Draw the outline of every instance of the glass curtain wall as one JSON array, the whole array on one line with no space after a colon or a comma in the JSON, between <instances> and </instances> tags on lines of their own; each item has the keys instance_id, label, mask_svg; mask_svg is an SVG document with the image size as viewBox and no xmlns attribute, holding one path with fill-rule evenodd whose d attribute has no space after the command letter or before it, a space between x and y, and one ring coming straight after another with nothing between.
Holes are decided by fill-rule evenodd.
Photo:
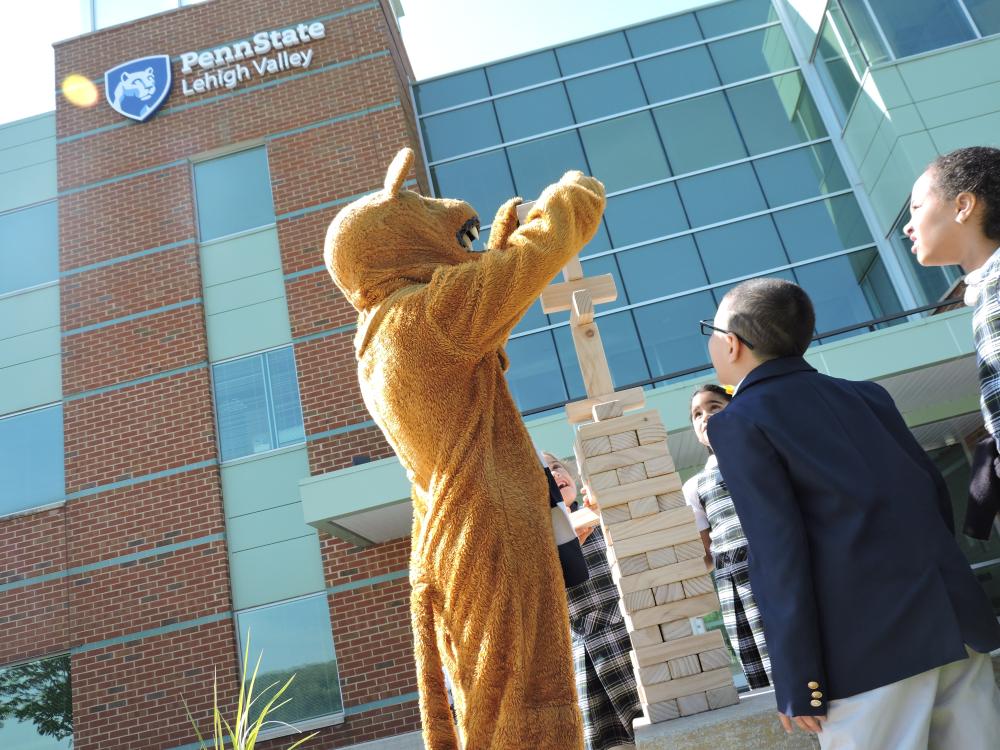
<instances>
[{"instance_id":1,"label":"glass curtain wall","mask_svg":"<svg viewBox=\"0 0 1000 750\"><path fill-rule=\"evenodd\" d=\"M569 169L580 169L601 179L609 192L607 210L598 233L581 254L586 275L612 273L620 290L617 301L597 307L616 388L646 381L665 381L708 366L707 350L696 321L712 315L722 295L743 278L775 275L799 282L816 301L818 335L899 311L900 305L849 184L769 0L739 0L417 84L414 89L435 194L469 200L487 227L498 205L514 194L530 199ZM508 378L520 408L526 412L585 395L564 313L546 316L535 303L507 344L512 364Z\"/></svg>"}]
</instances>

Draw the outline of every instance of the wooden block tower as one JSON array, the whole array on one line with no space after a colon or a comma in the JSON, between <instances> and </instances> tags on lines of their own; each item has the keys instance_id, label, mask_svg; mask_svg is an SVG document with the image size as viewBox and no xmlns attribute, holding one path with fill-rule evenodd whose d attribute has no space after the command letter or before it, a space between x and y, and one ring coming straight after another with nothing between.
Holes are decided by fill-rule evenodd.
<instances>
[{"instance_id":1,"label":"wooden block tower","mask_svg":"<svg viewBox=\"0 0 1000 750\"><path fill-rule=\"evenodd\" d=\"M574 450L581 475L598 505L612 573L619 588L621 606L633 647L632 656L640 698L649 721L654 723L730 705L738 701L729 666L729 654L720 631L694 634L689 619L719 610L719 602L704 560L704 550L691 510L686 506L667 443L667 433L655 409L646 409L642 387L615 392L594 313L594 305L614 300L618 295L612 275L584 278L579 258L574 258L563 270L564 281L551 284L540 297L544 313L571 310L570 327L588 398L566 405L569 422L578 425Z\"/></svg>"}]
</instances>

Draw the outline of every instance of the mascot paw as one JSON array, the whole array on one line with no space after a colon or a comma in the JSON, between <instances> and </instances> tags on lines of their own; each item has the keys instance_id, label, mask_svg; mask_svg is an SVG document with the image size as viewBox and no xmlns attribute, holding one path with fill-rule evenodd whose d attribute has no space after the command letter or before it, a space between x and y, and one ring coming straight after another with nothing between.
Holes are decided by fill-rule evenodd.
<instances>
[{"instance_id":1,"label":"mascot paw","mask_svg":"<svg viewBox=\"0 0 1000 750\"><path fill-rule=\"evenodd\" d=\"M504 203L498 210L494 219L486 248L492 250L505 247L511 234L519 225L516 209L523 202L521 197L515 197Z\"/></svg>"}]
</instances>

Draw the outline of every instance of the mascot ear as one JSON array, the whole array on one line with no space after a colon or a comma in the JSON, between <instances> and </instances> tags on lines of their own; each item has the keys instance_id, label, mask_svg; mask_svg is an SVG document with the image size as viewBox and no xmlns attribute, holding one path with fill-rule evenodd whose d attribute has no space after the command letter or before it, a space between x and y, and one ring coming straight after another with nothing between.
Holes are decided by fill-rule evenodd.
<instances>
[{"instance_id":1,"label":"mascot ear","mask_svg":"<svg viewBox=\"0 0 1000 750\"><path fill-rule=\"evenodd\" d=\"M384 184L384 189L386 194L391 197L399 193L412 165L414 158L414 152L408 147L400 150L395 157L388 168Z\"/></svg>"}]
</instances>

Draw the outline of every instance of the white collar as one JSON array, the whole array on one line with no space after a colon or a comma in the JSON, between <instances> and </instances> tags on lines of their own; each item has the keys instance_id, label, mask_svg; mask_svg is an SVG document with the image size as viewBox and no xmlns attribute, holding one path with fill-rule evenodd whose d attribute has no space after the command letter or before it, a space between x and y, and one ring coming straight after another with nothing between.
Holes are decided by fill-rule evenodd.
<instances>
[{"instance_id":1,"label":"white collar","mask_svg":"<svg viewBox=\"0 0 1000 750\"><path fill-rule=\"evenodd\" d=\"M981 288L986 279L996 268L1000 261L1000 248L997 248L983 265L965 275L964 282L966 287L964 295L964 301L967 306L974 307L977 303Z\"/></svg>"}]
</instances>

